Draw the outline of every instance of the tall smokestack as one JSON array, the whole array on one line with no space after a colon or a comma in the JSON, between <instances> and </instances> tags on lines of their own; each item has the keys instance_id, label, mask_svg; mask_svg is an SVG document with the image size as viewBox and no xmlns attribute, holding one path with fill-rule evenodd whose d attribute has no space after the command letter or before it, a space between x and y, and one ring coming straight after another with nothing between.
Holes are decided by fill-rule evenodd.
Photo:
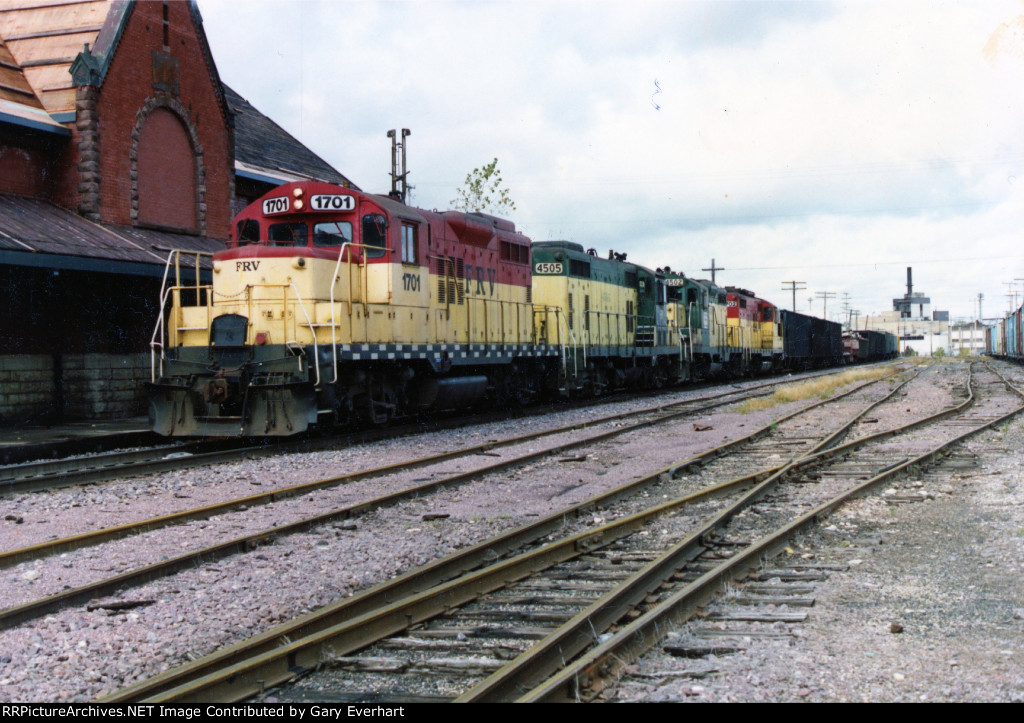
<instances>
[{"instance_id":1,"label":"tall smokestack","mask_svg":"<svg viewBox=\"0 0 1024 723\"><path fill-rule=\"evenodd\" d=\"M907 267L907 295L908 297L912 296L912 267Z\"/></svg>"}]
</instances>

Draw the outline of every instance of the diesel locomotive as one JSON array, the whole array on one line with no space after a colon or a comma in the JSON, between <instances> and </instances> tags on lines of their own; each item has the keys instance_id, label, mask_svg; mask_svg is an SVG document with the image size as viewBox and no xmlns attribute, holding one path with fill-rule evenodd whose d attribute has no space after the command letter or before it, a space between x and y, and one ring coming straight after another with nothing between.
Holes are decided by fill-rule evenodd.
<instances>
[{"instance_id":1,"label":"diesel locomotive","mask_svg":"<svg viewBox=\"0 0 1024 723\"><path fill-rule=\"evenodd\" d=\"M417 209L392 196L371 194L322 182L304 181L279 186L236 216L226 248L211 255L171 252L162 292L162 312L153 336L153 370L148 392L153 430L168 436L277 436L301 433L313 426L354 422L373 425L431 410L490 405L513 406L539 399L601 393L621 387L651 388L725 374L731 376L842 363L843 351L839 324L787 312L745 290L690 278L666 267L651 271L611 251L607 258L568 241L531 242L510 221L485 214ZM212 271L212 284L184 283L182 269L192 265Z\"/></svg>"}]
</instances>

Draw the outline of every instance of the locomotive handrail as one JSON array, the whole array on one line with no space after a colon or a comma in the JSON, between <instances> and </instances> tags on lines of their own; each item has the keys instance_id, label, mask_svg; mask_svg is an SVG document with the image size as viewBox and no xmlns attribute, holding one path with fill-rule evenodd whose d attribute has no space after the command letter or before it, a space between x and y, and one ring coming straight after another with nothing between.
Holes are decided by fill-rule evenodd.
<instances>
[{"instance_id":1,"label":"locomotive handrail","mask_svg":"<svg viewBox=\"0 0 1024 723\"><path fill-rule=\"evenodd\" d=\"M332 339L332 361L334 376L332 384L337 384L338 378L337 337L337 322L334 309L335 295L335 286L338 279L338 274L346 248L362 248L366 245L347 241L340 248L334 272L331 278L330 306ZM349 297L348 302L349 314L351 317L352 303L352 288L351 269L352 263L350 254L349 265ZM366 291L364 288L363 300L364 312L366 311ZM315 346L316 340L316 331L310 326ZM317 359L318 377L319 386L319 359ZM365 266L364 262L360 262L360 266ZM363 273L364 279L367 274Z\"/></svg>"},{"instance_id":2,"label":"locomotive handrail","mask_svg":"<svg viewBox=\"0 0 1024 723\"><path fill-rule=\"evenodd\" d=\"M596 316L597 320L597 335L599 340L601 332L600 323L602 317L620 319L637 319L636 315L626 313L589 309L584 311L585 346L591 344L591 331L590 326L587 322L591 316ZM609 323L609 342L606 346L614 346L625 347L626 345L622 338L623 333L622 326L616 322L614 332L614 341L612 341L611 326Z\"/></svg>"},{"instance_id":3,"label":"locomotive handrail","mask_svg":"<svg viewBox=\"0 0 1024 723\"><path fill-rule=\"evenodd\" d=\"M163 364L165 356L165 347L163 340L165 330L164 311L169 295L176 289L182 289L181 281L180 254L185 253L194 255L196 260L195 277L195 288L198 302L200 290L206 287L200 283L200 257L207 256L212 259L213 254L208 252L194 251L187 251L180 249L171 249L168 254L162 279L161 285L158 317L150 343L151 363L151 382L155 383L157 378L157 367L156 348L160 347L160 375L163 375ZM168 289L167 282L173 258L175 273L175 286Z\"/></svg>"},{"instance_id":4,"label":"locomotive handrail","mask_svg":"<svg viewBox=\"0 0 1024 723\"><path fill-rule=\"evenodd\" d=\"M313 365L316 370L316 379L315 388L320 389L321 383L321 379L317 340L316 333L302 300L301 296L295 284L291 282L288 286L295 292L296 300L309 326L313 342ZM285 306L287 306L287 288L286 286L285 297ZM287 323L286 316L282 321L283 325ZM331 309L333 322L333 303ZM289 343L285 341L286 347ZM285 338L287 341L287 334Z\"/></svg>"},{"instance_id":5,"label":"locomotive handrail","mask_svg":"<svg viewBox=\"0 0 1024 723\"><path fill-rule=\"evenodd\" d=\"M567 346L561 334L563 326L566 332L566 336L571 340L573 351L572 359L573 363L573 373L574 377L578 375L577 345L575 338L564 317L564 311L561 307L538 304L533 304L534 318L534 324L536 328L536 315L540 313L547 317L553 312L555 319L556 341L560 349L562 358L562 368L567 370L568 360Z\"/></svg>"}]
</instances>

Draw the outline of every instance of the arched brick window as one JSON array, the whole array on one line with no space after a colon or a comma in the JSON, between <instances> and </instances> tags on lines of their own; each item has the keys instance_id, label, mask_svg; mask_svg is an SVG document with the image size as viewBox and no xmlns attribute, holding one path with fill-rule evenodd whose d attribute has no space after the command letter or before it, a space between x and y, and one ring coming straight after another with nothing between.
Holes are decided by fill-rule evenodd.
<instances>
[{"instance_id":1,"label":"arched brick window","mask_svg":"<svg viewBox=\"0 0 1024 723\"><path fill-rule=\"evenodd\" d=\"M139 133L137 159L138 222L194 232L198 229L197 217L196 162L188 131L176 114L166 108L157 107L146 118Z\"/></svg>"}]
</instances>

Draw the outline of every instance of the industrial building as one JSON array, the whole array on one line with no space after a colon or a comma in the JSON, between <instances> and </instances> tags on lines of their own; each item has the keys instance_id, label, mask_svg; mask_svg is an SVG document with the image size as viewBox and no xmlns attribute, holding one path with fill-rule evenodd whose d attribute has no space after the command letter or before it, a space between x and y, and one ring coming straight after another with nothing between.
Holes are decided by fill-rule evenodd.
<instances>
[{"instance_id":1,"label":"industrial building","mask_svg":"<svg viewBox=\"0 0 1024 723\"><path fill-rule=\"evenodd\" d=\"M901 354L914 353L918 355L933 355L940 350L944 353L950 353L951 347L949 312L933 310L930 297L921 292L914 292L913 285L912 268L907 266L907 292L901 297L893 299L893 310L874 315L855 316L850 320L853 329L872 329L894 333L899 338Z\"/></svg>"}]
</instances>

